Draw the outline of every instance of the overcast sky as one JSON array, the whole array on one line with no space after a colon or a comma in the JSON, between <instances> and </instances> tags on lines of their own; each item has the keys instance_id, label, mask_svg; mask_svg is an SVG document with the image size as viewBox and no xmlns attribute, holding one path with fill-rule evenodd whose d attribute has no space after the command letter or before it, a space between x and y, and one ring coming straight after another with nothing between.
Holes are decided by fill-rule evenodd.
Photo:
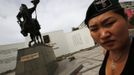
<instances>
[{"instance_id":1,"label":"overcast sky","mask_svg":"<svg viewBox=\"0 0 134 75\"><path fill-rule=\"evenodd\" d=\"M84 19L86 11L89 5L91 4L92 0L40 0L40 2L37 7L37 13L39 22L41 26L41 33L49 32L57 30L64 30L66 32L72 31L71 30L72 27L77 27ZM32 0L0 0L0 45L5 44L20 42L22 42L24 41L24 37L20 34L20 28L16 21L17 21L16 16L19 11L19 8L22 3L26 4L29 8L33 6L32 5L30 2ZM33 16L34 17L35 17L34 13Z\"/></svg>"},{"instance_id":2,"label":"overcast sky","mask_svg":"<svg viewBox=\"0 0 134 75\"><path fill-rule=\"evenodd\" d=\"M86 11L88 7L91 3L94 0L40 0L40 2L37 7L37 13L39 22L41 26L41 33L49 32L59 30L63 30L66 32L72 31L71 30L72 27L76 27L81 24L85 17ZM24 42L24 38L20 33L20 28L16 21L17 21L16 16L19 11L19 8L22 3L26 4L29 8L33 6L32 5L30 2L32 0L0 0L0 45L13 43L20 42ZM35 16L33 13L33 17Z\"/></svg>"}]
</instances>

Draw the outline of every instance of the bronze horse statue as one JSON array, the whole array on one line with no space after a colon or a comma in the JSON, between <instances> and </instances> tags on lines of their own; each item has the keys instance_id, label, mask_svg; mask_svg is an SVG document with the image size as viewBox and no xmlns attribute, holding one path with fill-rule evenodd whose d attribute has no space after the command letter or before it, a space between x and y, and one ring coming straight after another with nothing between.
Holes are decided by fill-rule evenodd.
<instances>
[{"instance_id":1,"label":"bronze horse statue","mask_svg":"<svg viewBox=\"0 0 134 75\"><path fill-rule=\"evenodd\" d=\"M39 3L39 0L32 0L34 1L30 1L32 2L34 6L31 8L29 10L25 4L21 4L20 11L17 16L18 21L17 21L21 28L21 33L25 38L28 34L29 32L31 40L29 43L29 47L32 46L32 42L33 43L35 43L33 45L37 45L38 44L43 43L43 42L40 31L39 32L40 28L41 30L40 25L37 19L37 15L36 13L36 18L32 18L32 14L35 10L36 11L37 4ZM22 17L23 20L21 20ZM39 39L40 37L40 41Z\"/></svg>"}]
</instances>

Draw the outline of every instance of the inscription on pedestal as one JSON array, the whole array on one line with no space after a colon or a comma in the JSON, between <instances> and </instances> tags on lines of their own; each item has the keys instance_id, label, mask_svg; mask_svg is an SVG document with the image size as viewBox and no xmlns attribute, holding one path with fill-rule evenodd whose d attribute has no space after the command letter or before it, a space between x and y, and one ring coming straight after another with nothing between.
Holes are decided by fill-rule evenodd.
<instances>
[{"instance_id":1,"label":"inscription on pedestal","mask_svg":"<svg viewBox=\"0 0 134 75\"><path fill-rule=\"evenodd\" d=\"M37 58L39 58L39 53L38 52L36 53L31 54L23 56L22 56L20 61L23 62L24 62L36 59Z\"/></svg>"}]
</instances>

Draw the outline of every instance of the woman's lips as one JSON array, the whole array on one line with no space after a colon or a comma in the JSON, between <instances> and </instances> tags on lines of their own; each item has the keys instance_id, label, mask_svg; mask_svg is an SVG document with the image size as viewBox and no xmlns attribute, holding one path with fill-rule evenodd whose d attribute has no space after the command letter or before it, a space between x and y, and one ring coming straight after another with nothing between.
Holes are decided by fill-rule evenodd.
<instances>
[{"instance_id":1,"label":"woman's lips","mask_svg":"<svg viewBox=\"0 0 134 75\"><path fill-rule=\"evenodd\" d=\"M101 43L103 45L110 46L108 45L113 45L114 40L108 40Z\"/></svg>"}]
</instances>

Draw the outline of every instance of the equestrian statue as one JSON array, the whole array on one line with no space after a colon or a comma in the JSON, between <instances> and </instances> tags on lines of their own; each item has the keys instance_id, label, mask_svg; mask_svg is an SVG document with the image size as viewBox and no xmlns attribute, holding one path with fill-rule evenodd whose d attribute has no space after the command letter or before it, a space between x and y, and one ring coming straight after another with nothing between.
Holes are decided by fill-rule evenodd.
<instances>
[{"instance_id":1,"label":"equestrian statue","mask_svg":"<svg viewBox=\"0 0 134 75\"><path fill-rule=\"evenodd\" d=\"M25 5L27 4L21 4L20 8L18 9L20 10L16 17L17 17L17 20L19 21L17 21L20 26L21 30L21 32L20 30L21 34L25 37L28 36L28 32L30 35L31 41L29 41L29 47L35 45L37 45L43 43L43 42L40 31L39 31L41 28L39 23L37 19L37 17L36 8L38 4L40 1L41 0L33 0L30 2L34 5L33 6L32 8L29 8ZM34 18L32 18L33 11L34 13L35 11L36 17Z\"/></svg>"}]
</instances>

